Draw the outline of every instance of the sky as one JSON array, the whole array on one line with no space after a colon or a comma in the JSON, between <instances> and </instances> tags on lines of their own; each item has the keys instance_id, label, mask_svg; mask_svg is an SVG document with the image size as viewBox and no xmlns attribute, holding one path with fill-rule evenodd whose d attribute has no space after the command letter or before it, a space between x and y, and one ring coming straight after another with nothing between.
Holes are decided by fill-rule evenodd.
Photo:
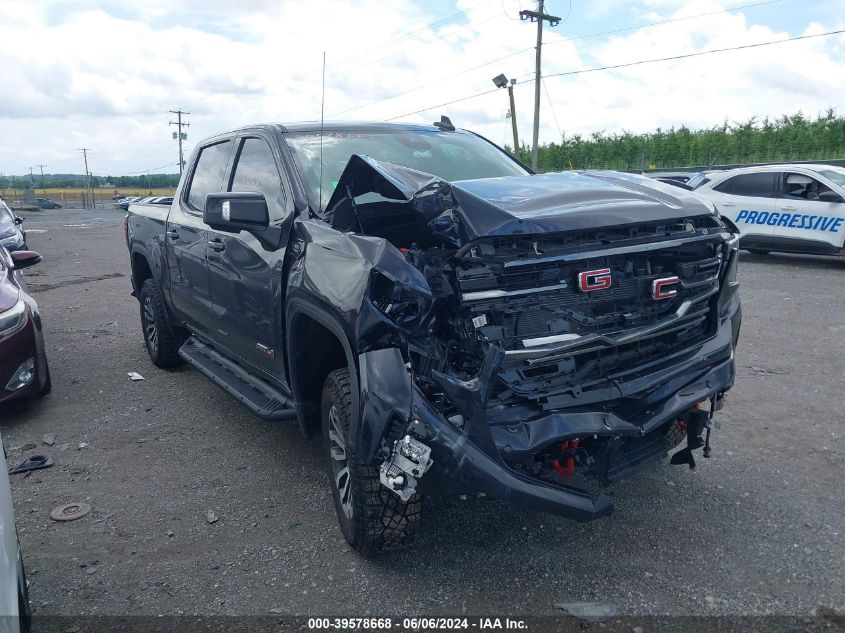
<instances>
[{"instance_id":1,"label":"sky","mask_svg":"<svg viewBox=\"0 0 845 633\"><path fill-rule=\"evenodd\" d=\"M512 144L506 90L495 90L491 78L501 73L518 80L514 91L520 141L530 143L533 114L536 25L519 19L519 10L537 8L532 0L239 0L0 0L0 174L23 174L43 163L45 173L83 173L81 147L91 148L88 165L93 174L118 175L178 172L178 155L169 109L190 111L186 152L204 137L250 123L319 120L321 104L321 65L325 51L325 120L388 120L429 123L447 114L456 126L476 131L498 144ZM697 128L800 111L812 116L831 107L845 113L845 38L843 34L602 71L552 75L845 29L845 2L830 0L546 0L546 12L561 18L560 25L544 30L540 141L558 141L562 135L648 131L682 126Z\"/></svg>"}]
</instances>

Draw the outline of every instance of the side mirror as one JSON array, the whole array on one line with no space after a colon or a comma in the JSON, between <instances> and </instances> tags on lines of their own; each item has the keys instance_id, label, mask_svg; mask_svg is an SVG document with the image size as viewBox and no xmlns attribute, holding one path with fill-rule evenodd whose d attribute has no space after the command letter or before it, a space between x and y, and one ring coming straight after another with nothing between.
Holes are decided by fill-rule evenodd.
<instances>
[{"instance_id":1,"label":"side mirror","mask_svg":"<svg viewBox=\"0 0 845 633\"><path fill-rule=\"evenodd\" d=\"M24 222L24 218L17 216L15 216L14 219L14 223L19 226Z\"/></svg>"},{"instance_id":2,"label":"side mirror","mask_svg":"<svg viewBox=\"0 0 845 633\"><path fill-rule=\"evenodd\" d=\"M230 232L249 231L265 231L269 225L269 216L267 204L263 194L256 192L223 192L207 194L203 216L203 221L213 229Z\"/></svg>"},{"instance_id":3,"label":"side mirror","mask_svg":"<svg viewBox=\"0 0 845 633\"><path fill-rule=\"evenodd\" d=\"M41 255L35 252L26 250L21 250L10 253L14 268L16 270L24 269L39 263L43 260Z\"/></svg>"},{"instance_id":4,"label":"side mirror","mask_svg":"<svg viewBox=\"0 0 845 633\"><path fill-rule=\"evenodd\" d=\"M843 198L838 194L833 191L825 191L818 194L818 200L823 202L836 203L843 203Z\"/></svg>"}]
</instances>

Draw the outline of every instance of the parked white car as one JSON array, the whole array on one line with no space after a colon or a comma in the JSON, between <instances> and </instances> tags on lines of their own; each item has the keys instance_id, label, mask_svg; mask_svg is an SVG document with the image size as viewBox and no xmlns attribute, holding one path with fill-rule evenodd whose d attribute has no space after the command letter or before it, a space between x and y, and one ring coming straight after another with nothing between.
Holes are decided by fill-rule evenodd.
<instances>
[{"instance_id":1,"label":"parked white car","mask_svg":"<svg viewBox=\"0 0 845 633\"><path fill-rule=\"evenodd\" d=\"M24 633L28 631L31 617L26 583L21 555L17 537L12 505L11 493L6 464L4 459L0 473L0 633Z\"/></svg>"},{"instance_id":2,"label":"parked white car","mask_svg":"<svg viewBox=\"0 0 845 633\"><path fill-rule=\"evenodd\" d=\"M845 235L845 168L818 164L779 164L737 169L720 172L709 172L689 181L697 195L713 202L722 217L734 224L740 235L740 246L752 252L767 253L772 251L819 254L836 254L842 252Z\"/></svg>"}]
</instances>

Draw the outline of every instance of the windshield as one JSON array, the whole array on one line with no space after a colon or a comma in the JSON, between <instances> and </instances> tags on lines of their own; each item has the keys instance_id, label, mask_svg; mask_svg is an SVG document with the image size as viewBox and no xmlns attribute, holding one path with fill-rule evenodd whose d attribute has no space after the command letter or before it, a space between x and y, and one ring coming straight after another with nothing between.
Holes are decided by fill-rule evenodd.
<instances>
[{"instance_id":1,"label":"windshield","mask_svg":"<svg viewBox=\"0 0 845 633\"><path fill-rule=\"evenodd\" d=\"M364 155L379 161L395 164L431 174L449 182L506 176L525 175L529 173L502 150L483 139L471 134L423 130L413 131L331 131L323 133L323 151L322 196L320 190L320 132L288 133L286 139L292 151L314 206L321 200L323 209L328 202L344 168L353 154Z\"/></svg>"},{"instance_id":2,"label":"windshield","mask_svg":"<svg viewBox=\"0 0 845 633\"><path fill-rule=\"evenodd\" d=\"M690 178L686 183L689 186L694 189L710 181L704 172L699 172Z\"/></svg>"},{"instance_id":3,"label":"windshield","mask_svg":"<svg viewBox=\"0 0 845 633\"><path fill-rule=\"evenodd\" d=\"M819 170L819 174L827 178L835 183L840 186L845 187L845 171L823 170Z\"/></svg>"}]
</instances>

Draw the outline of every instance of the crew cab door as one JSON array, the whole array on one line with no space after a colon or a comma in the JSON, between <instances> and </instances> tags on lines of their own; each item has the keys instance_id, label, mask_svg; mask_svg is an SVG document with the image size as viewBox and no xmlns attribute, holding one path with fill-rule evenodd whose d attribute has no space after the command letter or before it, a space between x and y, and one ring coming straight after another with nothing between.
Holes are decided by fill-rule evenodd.
<instances>
[{"instance_id":1,"label":"crew cab door","mask_svg":"<svg viewBox=\"0 0 845 633\"><path fill-rule=\"evenodd\" d=\"M772 235L771 218L779 212L779 202L776 197L777 172L762 171L736 175L714 186L712 200L721 214L731 220L740 231L742 245L748 246L768 243Z\"/></svg>"},{"instance_id":2,"label":"crew cab door","mask_svg":"<svg viewBox=\"0 0 845 633\"><path fill-rule=\"evenodd\" d=\"M211 291L209 283L207 256L208 227L203 223L203 211L207 194L222 191L226 169L234 142L230 138L202 147L195 155L190 167L189 180L184 186L179 197L173 204L167 221L165 238L170 289L171 306L184 323L193 330L210 337L212 329Z\"/></svg>"},{"instance_id":3,"label":"crew cab door","mask_svg":"<svg viewBox=\"0 0 845 633\"><path fill-rule=\"evenodd\" d=\"M845 200L839 192L808 173L792 172L783 172L780 179L779 211L780 215L772 230L775 240L785 244L796 241L802 242L800 248L809 252L833 252L843 246L845 214Z\"/></svg>"},{"instance_id":4,"label":"crew cab door","mask_svg":"<svg viewBox=\"0 0 845 633\"><path fill-rule=\"evenodd\" d=\"M254 233L244 230L235 233L209 229L208 255L215 342L232 355L264 373L268 380L285 384L282 305L284 288L283 277L284 256L293 214L293 206L279 167L281 163L273 148L278 146L267 136L258 133L237 139L236 155L226 190L236 192L258 192L264 195L268 209L270 224L268 230Z\"/></svg>"}]
</instances>

